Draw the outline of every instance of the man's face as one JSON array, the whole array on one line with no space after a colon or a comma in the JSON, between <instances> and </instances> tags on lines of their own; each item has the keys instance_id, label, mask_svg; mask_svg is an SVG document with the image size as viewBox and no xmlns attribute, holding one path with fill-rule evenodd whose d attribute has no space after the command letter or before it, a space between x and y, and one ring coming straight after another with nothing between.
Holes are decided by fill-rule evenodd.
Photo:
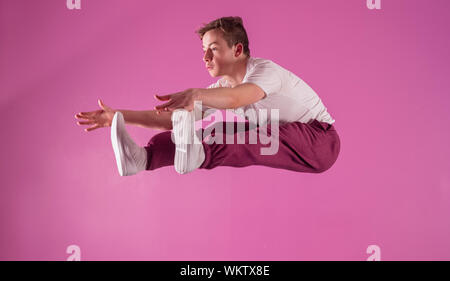
<instances>
[{"instance_id":1,"label":"man's face","mask_svg":"<svg viewBox=\"0 0 450 281\"><path fill-rule=\"evenodd\" d=\"M214 77L226 75L230 73L233 65L235 61L234 54L235 46L231 50L228 46L226 42L222 37L221 31L218 31L216 28L205 33L202 39L203 45L203 50L204 54L203 59L205 63L205 66L211 66L212 68L207 69L211 76Z\"/></svg>"}]
</instances>

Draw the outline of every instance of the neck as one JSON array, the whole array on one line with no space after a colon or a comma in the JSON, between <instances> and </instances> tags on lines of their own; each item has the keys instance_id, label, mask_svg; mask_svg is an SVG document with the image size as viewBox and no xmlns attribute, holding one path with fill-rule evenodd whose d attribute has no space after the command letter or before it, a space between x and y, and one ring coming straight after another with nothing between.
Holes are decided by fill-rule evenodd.
<instances>
[{"instance_id":1,"label":"neck","mask_svg":"<svg viewBox=\"0 0 450 281\"><path fill-rule=\"evenodd\" d=\"M242 81L246 74L247 66L249 58L245 57L234 64L230 74L228 75L224 75L223 78L228 81L232 88L242 83Z\"/></svg>"}]
</instances>

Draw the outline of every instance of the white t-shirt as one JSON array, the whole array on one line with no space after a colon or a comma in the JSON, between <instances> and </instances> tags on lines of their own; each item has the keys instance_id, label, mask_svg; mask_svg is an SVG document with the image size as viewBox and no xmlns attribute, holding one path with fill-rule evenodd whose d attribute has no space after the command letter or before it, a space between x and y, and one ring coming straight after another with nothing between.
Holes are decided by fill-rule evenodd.
<instances>
[{"instance_id":1,"label":"white t-shirt","mask_svg":"<svg viewBox=\"0 0 450 281\"><path fill-rule=\"evenodd\" d=\"M270 60L250 57L247 64L246 74L241 83L249 82L257 85L266 93L265 97L255 103L233 110L234 113L245 117L242 113L249 109L254 109L256 113L260 109L266 109L268 116L267 120L270 124L271 113L271 109L279 109L279 123L294 122L310 123L315 119L332 125L335 121L328 112L326 108L319 97L311 87L300 78L288 70ZM232 87L223 77L216 82L210 85L206 88L228 87Z\"/></svg>"}]
</instances>

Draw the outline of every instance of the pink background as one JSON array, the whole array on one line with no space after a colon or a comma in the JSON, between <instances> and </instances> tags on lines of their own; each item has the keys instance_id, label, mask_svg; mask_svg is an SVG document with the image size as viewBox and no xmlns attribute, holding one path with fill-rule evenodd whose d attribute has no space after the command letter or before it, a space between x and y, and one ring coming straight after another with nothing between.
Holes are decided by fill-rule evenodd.
<instances>
[{"instance_id":1,"label":"pink background","mask_svg":"<svg viewBox=\"0 0 450 281\"><path fill-rule=\"evenodd\" d=\"M379 245L382 260L450 260L450 207L449 62L448 13L450 2L446 0L382 0L382 10L368 10L366 0L252 1L155 1L82 0L82 10L68 10L64 0L31 1L23 0L0 0L0 107L3 121L1 127L0 260L67 260L66 247L75 244L81 248L81 260L366 260L368 245ZM306 174L263 167L234 168L222 167L179 176L171 166L129 177L119 177L111 144L109 129L103 128L87 133L74 120L75 113L98 109L97 97L113 108L143 110L155 107L154 93L168 94L193 87L205 87L218 79L209 76L202 60L201 42L194 32L200 25L222 16L241 16L248 33L252 56L270 59L298 75L318 93L333 118L341 140L341 153L335 165L323 174ZM129 126L129 131L139 145L145 145L158 131Z\"/></svg>"}]
</instances>

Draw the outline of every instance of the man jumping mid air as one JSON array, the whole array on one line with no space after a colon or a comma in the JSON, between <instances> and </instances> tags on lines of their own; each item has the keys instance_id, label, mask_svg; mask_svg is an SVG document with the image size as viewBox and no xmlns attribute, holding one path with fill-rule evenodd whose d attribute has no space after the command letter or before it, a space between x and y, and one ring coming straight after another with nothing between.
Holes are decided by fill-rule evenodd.
<instances>
[{"instance_id":1,"label":"man jumping mid air","mask_svg":"<svg viewBox=\"0 0 450 281\"><path fill-rule=\"evenodd\" d=\"M335 121L330 115L318 95L301 78L270 60L251 57L247 34L240 17L223 17L210 22L197 31L203 45L205 66L212 77L223 77L206 88L191 88L177 93L166 95L155 95L156 99L165 103L156 106L154 110L140 111L113 109L98 100L101 109L89 112L81 112L75 115L79 125L94 125L84 130L88 132L101 127L111 127L111 140L120 176L130 176L145 170L153 170L167 166L174 166L176 171L181 174L189 173L197 169L212 169L219 166L240 167L256 165L307 173L320 173L329 169L336 162L340 149L340 139L333 125ZM203 140L205 129L200 129L200 137L195 129L195 122L206 117L214 110L230 110L239 115L256 122L218 122L218 128L232 128L231 139L229 134L212 133L214 142ZM239 143L239 133L248 141L252 132L261 133L263 125L269 125L265 131L271 136L277 133L277 149L275 153L263 154L260 150L265 147L261 140L251 143ZM125 124L165 131L153 136L145 147L138 146L127 133ZM250 115L265 110L270 116L267 122L258 114ZM200 116L196 113L194 101L201 102Z\"/></svg>"}]
</instances>

